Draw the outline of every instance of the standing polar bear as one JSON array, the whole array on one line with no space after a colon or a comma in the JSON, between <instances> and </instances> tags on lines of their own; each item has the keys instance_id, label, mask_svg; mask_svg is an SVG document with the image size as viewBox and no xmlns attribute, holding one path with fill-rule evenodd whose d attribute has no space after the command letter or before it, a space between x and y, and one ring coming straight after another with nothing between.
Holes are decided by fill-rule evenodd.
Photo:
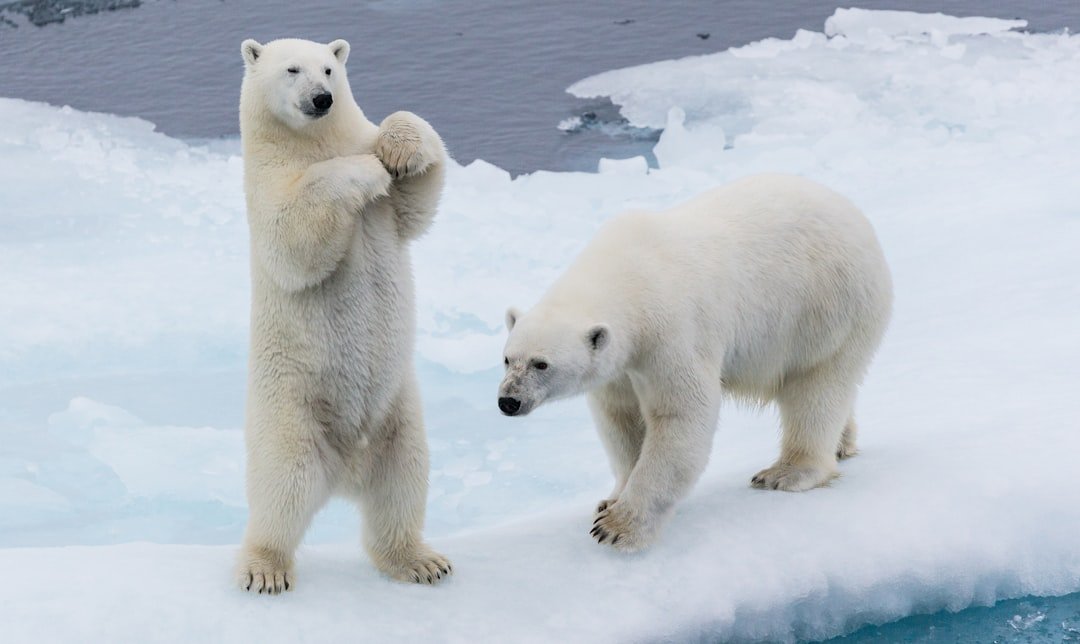
<instances>
[{"instance_id":1,"label":"standing polar bear","mask_svg":"<svg viewBox=\"0 0 1080 644\"><path fill-rule=\"evenodd\" d=\"M289 39L262 44L250 39L242 44L245 73L241 92L240 115L251 248L252 291L251 340L246 420L247 486L250 515L238 566L238 582L247 590L275 594L294 586L293 556L311 519L332 493L358 501L364 517L364 544L378 568L395 579L430 584L451 572L450 562L423 543L422 534L428 480L428 454L413 366L414 307L409 242L428 229L442 189L445 154L441 139L426 122L409 112L394 113L377 126L368 121L354 100L344 70L350 47L344 39L325 44Z\"/></svg>"},{"instance_id":2,"label":"standing polar bear","mask_svg":"<svg viewBox=\"0 0 1080 644\"><path fill-rule=\"evenodd\" d=\"M612 219L529 313L507 312L506 374L500 386L498 406L505 415L525 415L543 402L585 392L616 477L614 491L597 508L591 534L599 541L629 552L651 545L676 502L685 496L706 466L724 392L759 403L777 402L784 432L779 460L751 478L753 487L799 492L823 485L836 476L836 460L855 454L855 392L888 324L892 299L891 277L870 223L847 199L811 181L791 176L765 175L741 180L661 213L635 212Z\"/></svg>"}]
</instances>

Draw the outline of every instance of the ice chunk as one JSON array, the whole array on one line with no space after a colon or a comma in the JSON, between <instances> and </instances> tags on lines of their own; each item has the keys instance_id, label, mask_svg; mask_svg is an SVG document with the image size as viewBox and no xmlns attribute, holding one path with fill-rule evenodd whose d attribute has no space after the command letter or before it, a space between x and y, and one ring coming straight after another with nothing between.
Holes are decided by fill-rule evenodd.
<instances>
[{"instance_id":1,"label":"ice chunk","mask_svg":"<svg viewBox=\"0 0 1080 644\"><path fill-rule=\"evenodd\" d=\"M713 124L704 124L699 126L692 132L685 127L686 114L680 107L672 107L668 113L666 125L653 151L661 168L667 168L679 165L701 167L706 167L716 159L725 146L726 138L722 128Z\"/></svg>"},{"instance_id":2,"label":"ice chunk","mask_svg":"<svg viewBox=\"0 0 1080 644\"><path fill-rule=\"evenodd\" d=\"M601 174L610 174L626 176L639 176L647 174L648 170L648 161L641 155L625 159L617 159L601 158L598 164L598 172Z\"/></svg>"},{"instance_id":3,"label":"ice chunk","mask_svg":"<svg viewBox=\"0 0 1080 644\"><path fill-rule=\"evenodd\" d=\"M931 14L888 10L871 10L856 8L839 8L825 21L824 31L827 36L843 36L852 41L865 44L887 38L907 36L929 36L940 46L945 44L950 36L994 35L1026 27L1028 21L1020 19L1011 20L981 17L958 17L935 13Z\"/></svg>"}]
</instances>

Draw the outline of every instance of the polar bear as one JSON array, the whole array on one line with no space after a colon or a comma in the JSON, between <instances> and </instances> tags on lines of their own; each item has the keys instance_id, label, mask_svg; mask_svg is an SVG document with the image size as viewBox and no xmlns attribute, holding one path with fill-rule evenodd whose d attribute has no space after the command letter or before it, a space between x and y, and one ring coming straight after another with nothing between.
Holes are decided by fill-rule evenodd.
<instances>
[{"instance_id":1,"label":"polar bear","mask_svg":"<svg viewBox=\"0 0 1080 644\"><path fill-rule=\"evenodd\" d=\"M596 508L591 535L599 541L629 552L652 544L677 501L686 495L706 465L724 393L761 404L775 400L781 412L783 435L779 460L751 478L752 487L799 492L823 485L837 475L836 460L856 453L853 410L857 388L888 324L892 300L891 278L881 248L867 219L845 198L804 178L764 174L732 183L663 212L633 212L611 219L529 313L508 310L503 378L497 404L504 415L523 416L544 402L585 392L616 478L615 490Z\"/></svg>"},{"instance_id":2,"label":"polar bear","mask_svg":"<svg viewBox=\"0 0 1080 644\"><path fill-rule=\"evenodd\" d=\"M451 573L450 563L422 540L428 478L428 454L413 366L414 306L409 243L429 227L442 189L445 157L442 141L428 123L408 112L393 113L378 126L368 121L353 97L344 70L350 47L344 39L325 44L287 38L263 44L247 39L241 47L245 68L240 104L245 190L251 239L252 305L248 393L245 426L249 518L238 565L238 582L247 590L275 594L294 587L293 556L313 515L333 493L355 500L362 510L364 543L377 568L395 579L429 584Z\"/></svg>"}]
</instances>

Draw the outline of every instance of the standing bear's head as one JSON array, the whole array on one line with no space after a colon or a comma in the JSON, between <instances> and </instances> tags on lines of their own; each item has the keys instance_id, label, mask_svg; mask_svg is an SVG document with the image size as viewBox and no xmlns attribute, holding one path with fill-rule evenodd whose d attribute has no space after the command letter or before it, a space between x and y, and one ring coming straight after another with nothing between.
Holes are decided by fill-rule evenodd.
<instances>
[{"instance_id":1,"label":"standing bear's head","mask_svg":"<svg viewBox=\"0 0 1080 644\"><path fill-rule=\"evenodd\" d=\"M608 379L617 364L611 345L611 331L606 325L583 322L573 316L558 315L539 307L525 315L512 308L506 313L506 325L510 333L504 351L505 374L499 389L498 407L503 414L510 416L526 415L545 401L558 399L580 394Z\"/></svg>"},{"instance_id":2,"label":"standing bear's head","mask_svg":"<svg viewBox=\"0 0 1080 644\"><path fill-rule=\"evenodd\" d=\"M241 92L241 127L247 118L274 120L292 130L303 130L331 115L335 109L335 102L354 102L344 68L351 46L344 39L325 44L299 39L281 39L262 44L249 38L242 43L241 52L246 67Z\"/></svg>"}]
</instances>

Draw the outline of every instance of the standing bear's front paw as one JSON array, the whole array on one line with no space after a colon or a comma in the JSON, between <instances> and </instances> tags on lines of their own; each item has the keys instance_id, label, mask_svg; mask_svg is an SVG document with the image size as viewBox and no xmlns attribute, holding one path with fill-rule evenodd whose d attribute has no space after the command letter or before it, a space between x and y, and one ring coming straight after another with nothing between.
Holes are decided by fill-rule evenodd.
<instances>
[{"instance_id":1,"label":"standing bear's front paw","mask_svg":"<svg viewBox=\"0 0 1080 644\"><path fill-rule=\"evenodd\" d=\"M590 534L601 544L607 544L619 550L631 552L648 547L655 541L657 528L654 518L635 509L632 505L617 500L610 502L602 502L598 507Z\"/></svg>"},{"instance_id":2,"label":"standing bear's front paw","mask_svg":"<svg viewBox=\"0 0 1080 644\"><path fill-rule=\"evenodd\" d=\"M375 150L375 154L394 178L401 178L422 174L433 164L441 160L444 153L441 139L430 125L418 116L409 112L397 112L387 117L380 125Z\"/></svg>"}]
</instances>

